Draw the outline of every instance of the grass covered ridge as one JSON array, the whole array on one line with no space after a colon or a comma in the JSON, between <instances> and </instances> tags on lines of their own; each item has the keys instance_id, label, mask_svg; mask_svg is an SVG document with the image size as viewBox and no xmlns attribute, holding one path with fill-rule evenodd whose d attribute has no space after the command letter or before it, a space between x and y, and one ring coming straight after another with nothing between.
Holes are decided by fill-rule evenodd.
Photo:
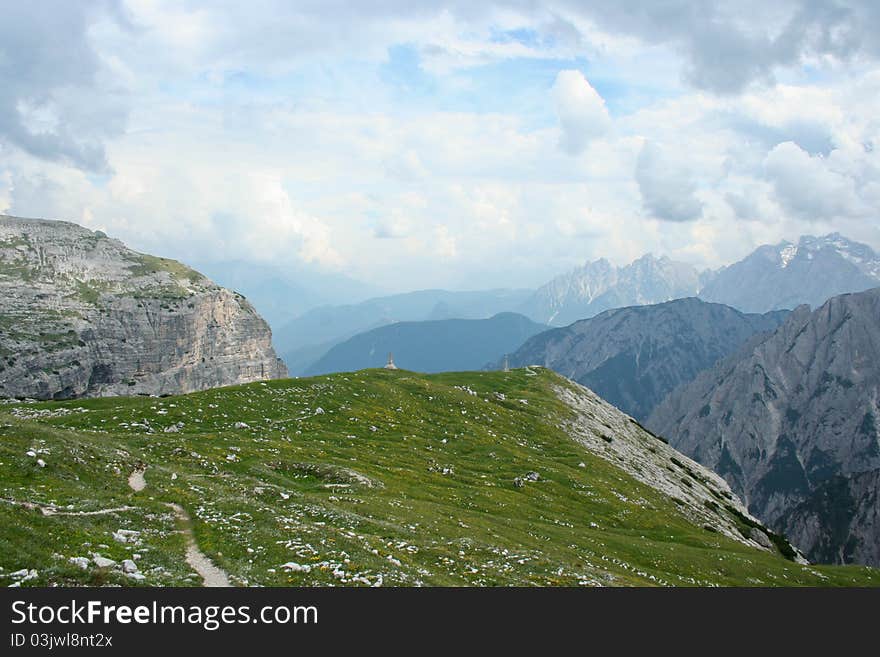
<instances>
[{"instance_id":1,"label":"grass covered ridge","mask_svg":"<svg viewBox=\"0 0 880 657\"><path fill-rule=\"evenodd\" d=\"M312 378L272 381L165 398L110 398L51 403L13 403L0 407L0 580L21 585L136 583L116 569L81 568L69 558L97 554L119 561L136 553L143 584L183 585L200 583L184 561L184 539L166 502L177 502L189 511L199 547L238 584L296 585L879 585L880 571L859 567L805 566L748 547L690 523L672 501L576 443L559 427L571 411L552 391L565 380L541 368L535 375L525 370L422 375L404 371L370 370ZM146 463L147 489L135 494L125 481L139 463ZM120 529L140 532L125 543L113 538ZM518 488L513 482L531 471L540 476ZM126 509L97 515L61 515L118 508ZM25 568L30 579L9 576Z\"/></svg>"}]
</instances>

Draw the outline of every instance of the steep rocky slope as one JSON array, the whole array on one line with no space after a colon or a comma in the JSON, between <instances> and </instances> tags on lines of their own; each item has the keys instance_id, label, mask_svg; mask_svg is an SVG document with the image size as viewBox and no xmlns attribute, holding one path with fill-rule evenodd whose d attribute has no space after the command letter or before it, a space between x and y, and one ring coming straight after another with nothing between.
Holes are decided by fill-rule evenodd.
<instances>
[{"instance_id":1,"label":"steep rocky slope","mask_svg":"<svg viewBox=\"0 0 880 657\"><path fill-rule=\"evenodd\" d=\"M755 334L775 329L786 318L785 310L764 315L744 314L724 305L705 303L693 297L660 304L630 307L607 311L595 317L541 333L527 340L509 359L511 366L537 364L550 368L588 387L625 412L641 420L645 419L659 402L678 385L691 380L700 372L734 351Z\"/></svg>"},{"instance_id":2,"label":"steep rocky slope","mask_svg":"<svg viewBox=\"0 0 880 657\"><path fill-rule=\"evenodd\" d=\"M750 517L722 479L677 452L591 392L541 367L509 371L420 375L405 371L369 370L214 389L171 398L127 398L0 404L0 582L27 586L65 583L165 585L202 583L185 559L188 547L167 504L179 505L191 519L198 549L236 585L297 586L465 586L532 585L551 586L879 585L880 571L861 567L803 565L787 542ZM141 578L124 570L125 559L133 559ZM135 491L126 482L145 463L146 471L133 478Z\"/></svg>"},{"instance_id":3,"label":"steep rocky slope","mask_svg":"<svg viewBox=\"0 0 880 657\"><path fill-rule=\"evenodd\" d=\"M880 564L880 507L877 484L880 455L880 288L834 297L811 313L805 305L796 309L779 329L762 341L749 346L672 393L653 413L647 424L688 455L723 475L752 511L771 526L787 533L813 560Z\"/></svg>"},{"instance_id":4,"label":"steep rocky slope","mask_svg":"<svg viewBox=\"0 0 880 657\"><path fill-rule=\"evenodd\" d=\"M597 260L558 277L539 288L529 300L519 307L518 311L539 322L557 326L564 326L578 320L589 318L609 309L627 306L658 303L697 294L702 285L701 275L693 266L673 261L664 256L657 258L648 254L626 266L616 267L604 259Z\"/></svg>"},{"instance_id":5,"label":"steep rocky slope","mask_svg":"<svg viewBox=\"0 0 880 657\"><path fill-rule=\"evenodd\" d=\"M801 304L808 304L814 309L833 296L845 293L863 291L880 285L880 257L869 246L847 239L836 232L822 237L802 236L796 244L785 241L778 244L761 246L744 259L718 271L700 292L699 296L706 301L728 304L745 312L765 312L777 309L792 309Z\"/></svg>"},{"instance_id":6,"label":"steep rocky slope","mask_svg":"<svg viewBox=\"0 0 880 657\"><path fill-rule=\"evenodd\" d=\"M216 386L285 376L287 371L272 349L270 329L243 297L219 286L178 262L133 252L118 241L71 223L0 216L0 396L57 399L87 396L182 393Z\"/></svg>"}]
</instances>

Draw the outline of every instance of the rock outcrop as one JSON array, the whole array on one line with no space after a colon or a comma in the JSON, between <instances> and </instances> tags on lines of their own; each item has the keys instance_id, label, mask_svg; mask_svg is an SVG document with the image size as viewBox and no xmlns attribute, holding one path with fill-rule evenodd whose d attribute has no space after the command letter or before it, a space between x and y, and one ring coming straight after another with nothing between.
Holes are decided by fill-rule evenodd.
<instances>
[{"instance_id":1,"label":"rock outcrop","mask_svg":"<svg viewBox=\"0 0 880 657\"><path fill-rule=\"evenodd\" d=\"M132 251L116 240L71 223L0 216L0 396L62 399L89 396L183 393L212 387L284 377L287 370L272 349L270 328L242 295L218 286L197 272L177 262Z\"/></svg>"},{"instance_id":2,"label":"rock outcrop","mask_svg":"<svg viewBox=\"0 0 880 657\"><path fill-rule=\"evenodd\" d=\"M834 297L813 312L803 305L790 314L786 322L767 338L748 346L671 394L653 412L646 425L669 439L674 447L724 476L754 514L775 529L785 532L813 561L880 565L880 373L880 287L863 292Z\"/></svg>"}]
</instances>

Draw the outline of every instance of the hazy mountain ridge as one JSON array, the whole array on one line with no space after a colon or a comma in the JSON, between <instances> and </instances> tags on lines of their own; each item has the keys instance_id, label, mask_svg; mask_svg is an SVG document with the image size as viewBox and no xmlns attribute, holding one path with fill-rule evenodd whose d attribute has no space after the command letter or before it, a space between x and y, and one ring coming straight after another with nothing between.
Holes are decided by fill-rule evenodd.
<instances>
[{"instance_id":1,"label":"hazy mountain ridge","mask_svg":"<svg viewBox=\"0 0 880 657\"><path fill-rule=\"evenodd\" d=\"M217 283L243 294L275 331L313 308L330 304L352 304L379 294L375 288L337 272L326 272L301 264L289 264L282 266L239 261L189 263Z\"/></svg>"},{"instance_id":2,"label":"hazy mountain ridge","mask_svg":"<svg viewBox=\"0 0 880 657\"><path fill-rule=\"evenodd\" d=\"M214 283L197 272L177 262L132 251L116 240L71 223L0 216L0 395L42 398L175 393L283 376L287 371L272 349L270 328L243 297Z\"/></svg>"},{"instance_id":3,"label":"hazy mountain ridge","mask_svg":"<svg viewBox=\"0 0 880 657\"><path fill-rule=\"evenodd\" d=\"M865 292L836 296L812 312L806 306L798 307L774 333L737 353L673 392L650 416L647 425L668 438L677 448L723 475L746 501L751 511L773 527L783 531L813 559L880 564L880 510L875 483L880 462L880 365L880 287Z\"/></svg>"},{"instance_id":4,"label":"hazy mountain ridge","mask_svg":"<svg viewBox=\"0 0 880 657\"><path fill-rule=\"evenodd\" d=\"M359 333L397 322L448 319L485 319L503 312L509 312L530 295L532 290L501 290L471 291L426 290L375 298L356 304L315 308L278 329L275 334L275 342L283 357L291 356L300 367L291 369L294 374L302 374L333 346Z\"/></svg>"},{"instance_id":5,"label":"hazy mountain ridge","mask_svg":"<svg viewBox=\"0 0 880 657\"><path fill-rule=\"evenodd\" d=\"M775 329L787 314L784 310L764 315L745 314L723 305L706 303L694 297L659 304L630 307L606 311L595 317L541 333L531 338L509 357L511 366L538 364L554 370L588 387L625 412L643 421L661 400L678 385L691 380L700 372L737 349L755 334Z\"/></svg>"},{"instance_id":6,"label":"hazy mountain ridge","mask_svg":"<svg viewBox=\"0 0 880 657\"><path fill-rule=\"evenodd\" d=\"M627 265L616 267L604 258L593 261L557 277L540 287L530 299L516 310L538 321L563 327L579 319L587 319L611 308L660 303L674 299L696 296L706 301L725 304L743 312L762 313L774 310L791 309L803 303L816 307L831 297L842 293L863 291L880 284L880 257L867 245L850 240L836 232L823 236L802 236L796 245L787 241L759 247L740 261L716 270L700 270L689 264L647 254Z\"/></svg>"},{"instance_id":7,"label":"hazy mountain ridge","mask_svg":"<svg viewBox=\"0 0 880 657\"><path fill-rule=\"evenodd\" d=\"M393 352L396 365L402 368L427 373L449 371L479 370L487 363L514 349L529 337L548 328L515 313L500 313L488 319L462 319L430 320L418 322L399 322L361 333L333 347L307 370L307 375L356 370L385 365L388 353Z\"/></svg>"},{"instance_id":8,"label":"hazy mountain ridge","mask_svg":"<svg viewBox=\"0 0 880 657\"><path fill-rule=\"evenodd\" d=\"M563 326L575 321L592 317L606 310L621 307L657 303L697 295L702 285L700 272L690 265L674 261L664 256L658 258L648 254L623 267L616 267L604 259L595 260L556 278L539 288L529 300L519 308L520 312L540 322L558 326Z\"/></svg>"},{"instance_id":9,"label":"hazy mountain ridge","mask_svg":"<svg viewBox=\"0 0 880 657\"><path fill-rule=\"evenodd\" d=\"M395 322L453 318L484 319L500 312L518 312L539 323L562 326L593 317L609 309L641 305L648 305L695 296L705 301L724 304L750 314L793 308L805 302L815 307L836 294L863 290L880 284L880 259L871 248L835 233L821 237L802 236L797 245L787 242L761 246L737 263L716 270L702 269L662 256L646 255L625 266L615 266L605 259L596 260L556 277L536 290L494 290L467 292L425 290L370 299L358 304L316 307L276 329L276 343L294 372L302 373L333 346L364 331Z\"/></svg>"},{"instance_id":10,"label":"hazy mountain ridge","mask_svg":"<svg viewBox=\"0 0 880 657\"><path fill-rule=\"evenodd\" d=\"M802 236L796 244L784 241L774 245L761 246L742 260L718 271L698 294L702 299L732 306L746 312L765 312L778 309L792 309L801 304L807 304L815 308L834 296L851 292L859 292L880 285L880 257L867 245L850 240L836 232L822 237Z\"/></svg>"}]
</instances>

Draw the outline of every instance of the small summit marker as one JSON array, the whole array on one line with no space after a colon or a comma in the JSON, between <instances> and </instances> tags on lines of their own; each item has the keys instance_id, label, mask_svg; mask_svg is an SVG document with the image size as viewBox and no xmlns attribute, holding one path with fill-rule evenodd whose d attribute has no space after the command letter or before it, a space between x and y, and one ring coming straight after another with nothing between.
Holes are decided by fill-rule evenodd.
<instances>
[{"instance_id":1,"label":"small summit marker","mask_svg":"<svg viewBox=\"0 0 880 657\"><path fill-rule=\"evenodd\" d=\"M393 357L393 355L390 351L388 355L388 360L385 366L383 367L386 369L394 370L398 369L394 362Z\"/></svg>"}]
</instances>

